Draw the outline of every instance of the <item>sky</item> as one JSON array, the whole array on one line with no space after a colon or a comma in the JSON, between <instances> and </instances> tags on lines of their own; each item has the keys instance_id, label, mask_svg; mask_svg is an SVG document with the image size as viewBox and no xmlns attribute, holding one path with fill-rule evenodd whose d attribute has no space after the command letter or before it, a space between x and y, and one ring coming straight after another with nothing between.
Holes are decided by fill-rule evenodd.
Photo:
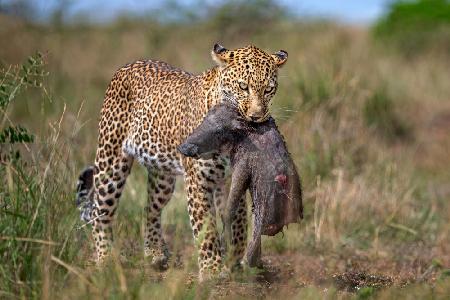
<instances>
[{"instance_id":1,"label":"sky","mask_svg":"<svg viewBox=\"0 0 450 300\"><path fill-rule=\"evenodd\" d=\"M321 17L335 19L342 22L351 23L368 24L375 20L383 13L386 6L391 0L286 0L278 0L281 4L285 6L294 14L300 16ZM69 18L77 15L84 14L89 16L90 20L102 22L124 13L141 14L150 12L164 5L167 5L167 1L159 0L148 1L142 0L40 0L34 0L40 16L45 16L62 2L66 2L70 4L70 9L68 15ZM217 4L217 0L176 0L186 7L190 7L204 3L211 5ZM16 1L14 0L0 0L0 3L6 3Z\"/></svg>"}]
</instances>

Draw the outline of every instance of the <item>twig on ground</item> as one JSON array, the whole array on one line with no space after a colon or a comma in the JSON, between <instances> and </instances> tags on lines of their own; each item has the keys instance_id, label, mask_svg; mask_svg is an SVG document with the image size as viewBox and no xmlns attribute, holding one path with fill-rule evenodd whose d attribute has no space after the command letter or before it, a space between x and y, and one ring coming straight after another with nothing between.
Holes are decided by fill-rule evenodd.
<instances>
[{"instance_id":1,"label":"twig on ground","mask_svg":"<svg viewBox=\"0 0 450 300\"><path fill-rule=\"evenodd\" d=\"M0 240L14 240L26 242L30 242L42 244L49 245L59 245L59 243L45 240L37 239L30 238L20 237L0 236Z\"/></svg>"}]
</instances>

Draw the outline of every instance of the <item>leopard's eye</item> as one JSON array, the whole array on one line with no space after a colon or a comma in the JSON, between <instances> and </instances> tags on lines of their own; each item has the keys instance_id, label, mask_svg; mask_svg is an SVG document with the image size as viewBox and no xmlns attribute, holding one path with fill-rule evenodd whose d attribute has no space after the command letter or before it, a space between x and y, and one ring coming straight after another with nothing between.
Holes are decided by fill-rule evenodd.
<instances>
[{"instance_id":1,"label":"leopard's eye","mask_svg":"<svg viewBox=\"0 0 450 300\"><path fill-rule=\"evenodd\" d=\"M239 82L239 86L243 91L247 91L248 89L248 85L244 82Z\"/></svg>"},{"instance_id":2,"label":"leopard's eye","mask_svg":"<svg viewBox=\"0 0 450 300\"><path fill-rule=\"evenodd\" d=\"M266 95L267 94L271 92L273 92L271 91L275 88L272 86L267 86L265 90Z\"/></svg>"}]
</instances>

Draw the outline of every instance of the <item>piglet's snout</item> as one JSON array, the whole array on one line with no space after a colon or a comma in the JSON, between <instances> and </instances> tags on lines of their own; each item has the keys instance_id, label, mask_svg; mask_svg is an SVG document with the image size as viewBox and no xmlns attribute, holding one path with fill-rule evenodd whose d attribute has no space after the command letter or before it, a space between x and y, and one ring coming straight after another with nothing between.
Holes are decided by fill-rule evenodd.
<instances>
[{"instance_id":1,"label":"piglet's snout","mask_svg":"<svg viewBox=\"0 0 450 300\"><path fill-rule=\"evenodd\" d=\"M198 146L194 144L188 143L184 143L177 147L177 148L179 152L188 157L194 157L198 155Z\"/></svg>"}]
</instances>

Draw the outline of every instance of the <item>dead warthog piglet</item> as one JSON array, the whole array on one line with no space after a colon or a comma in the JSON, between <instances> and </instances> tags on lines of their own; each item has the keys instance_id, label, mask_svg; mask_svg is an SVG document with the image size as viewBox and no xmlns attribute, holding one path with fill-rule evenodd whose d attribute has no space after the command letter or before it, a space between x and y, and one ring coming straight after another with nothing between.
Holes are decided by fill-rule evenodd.
<instances>
[{"instance_id":1,"label":"dead warthog piglet","mask_svg":"<svg viewBox=\"0 0 450 300\"><path fill-rule=\"evenodd\" d=\"M247 262L251 267L260 265L261 245L261 235L267 235L272 236L282 231L285 225L298 222L303 215L302 197L300 179L294 164L273 118L261 123L250 123L242 118L236 108L228 104L222 103L212 108L201 123L177 149L185 156L206 158L212 153L217 152L230 157L233 170L231 186L224 218L224 229L226 241L230 246L231 240L231 223L236 213L240 202L248 188L252 197L254 225L252 239L247 248Z\"/></svg>"}]
</instances>

